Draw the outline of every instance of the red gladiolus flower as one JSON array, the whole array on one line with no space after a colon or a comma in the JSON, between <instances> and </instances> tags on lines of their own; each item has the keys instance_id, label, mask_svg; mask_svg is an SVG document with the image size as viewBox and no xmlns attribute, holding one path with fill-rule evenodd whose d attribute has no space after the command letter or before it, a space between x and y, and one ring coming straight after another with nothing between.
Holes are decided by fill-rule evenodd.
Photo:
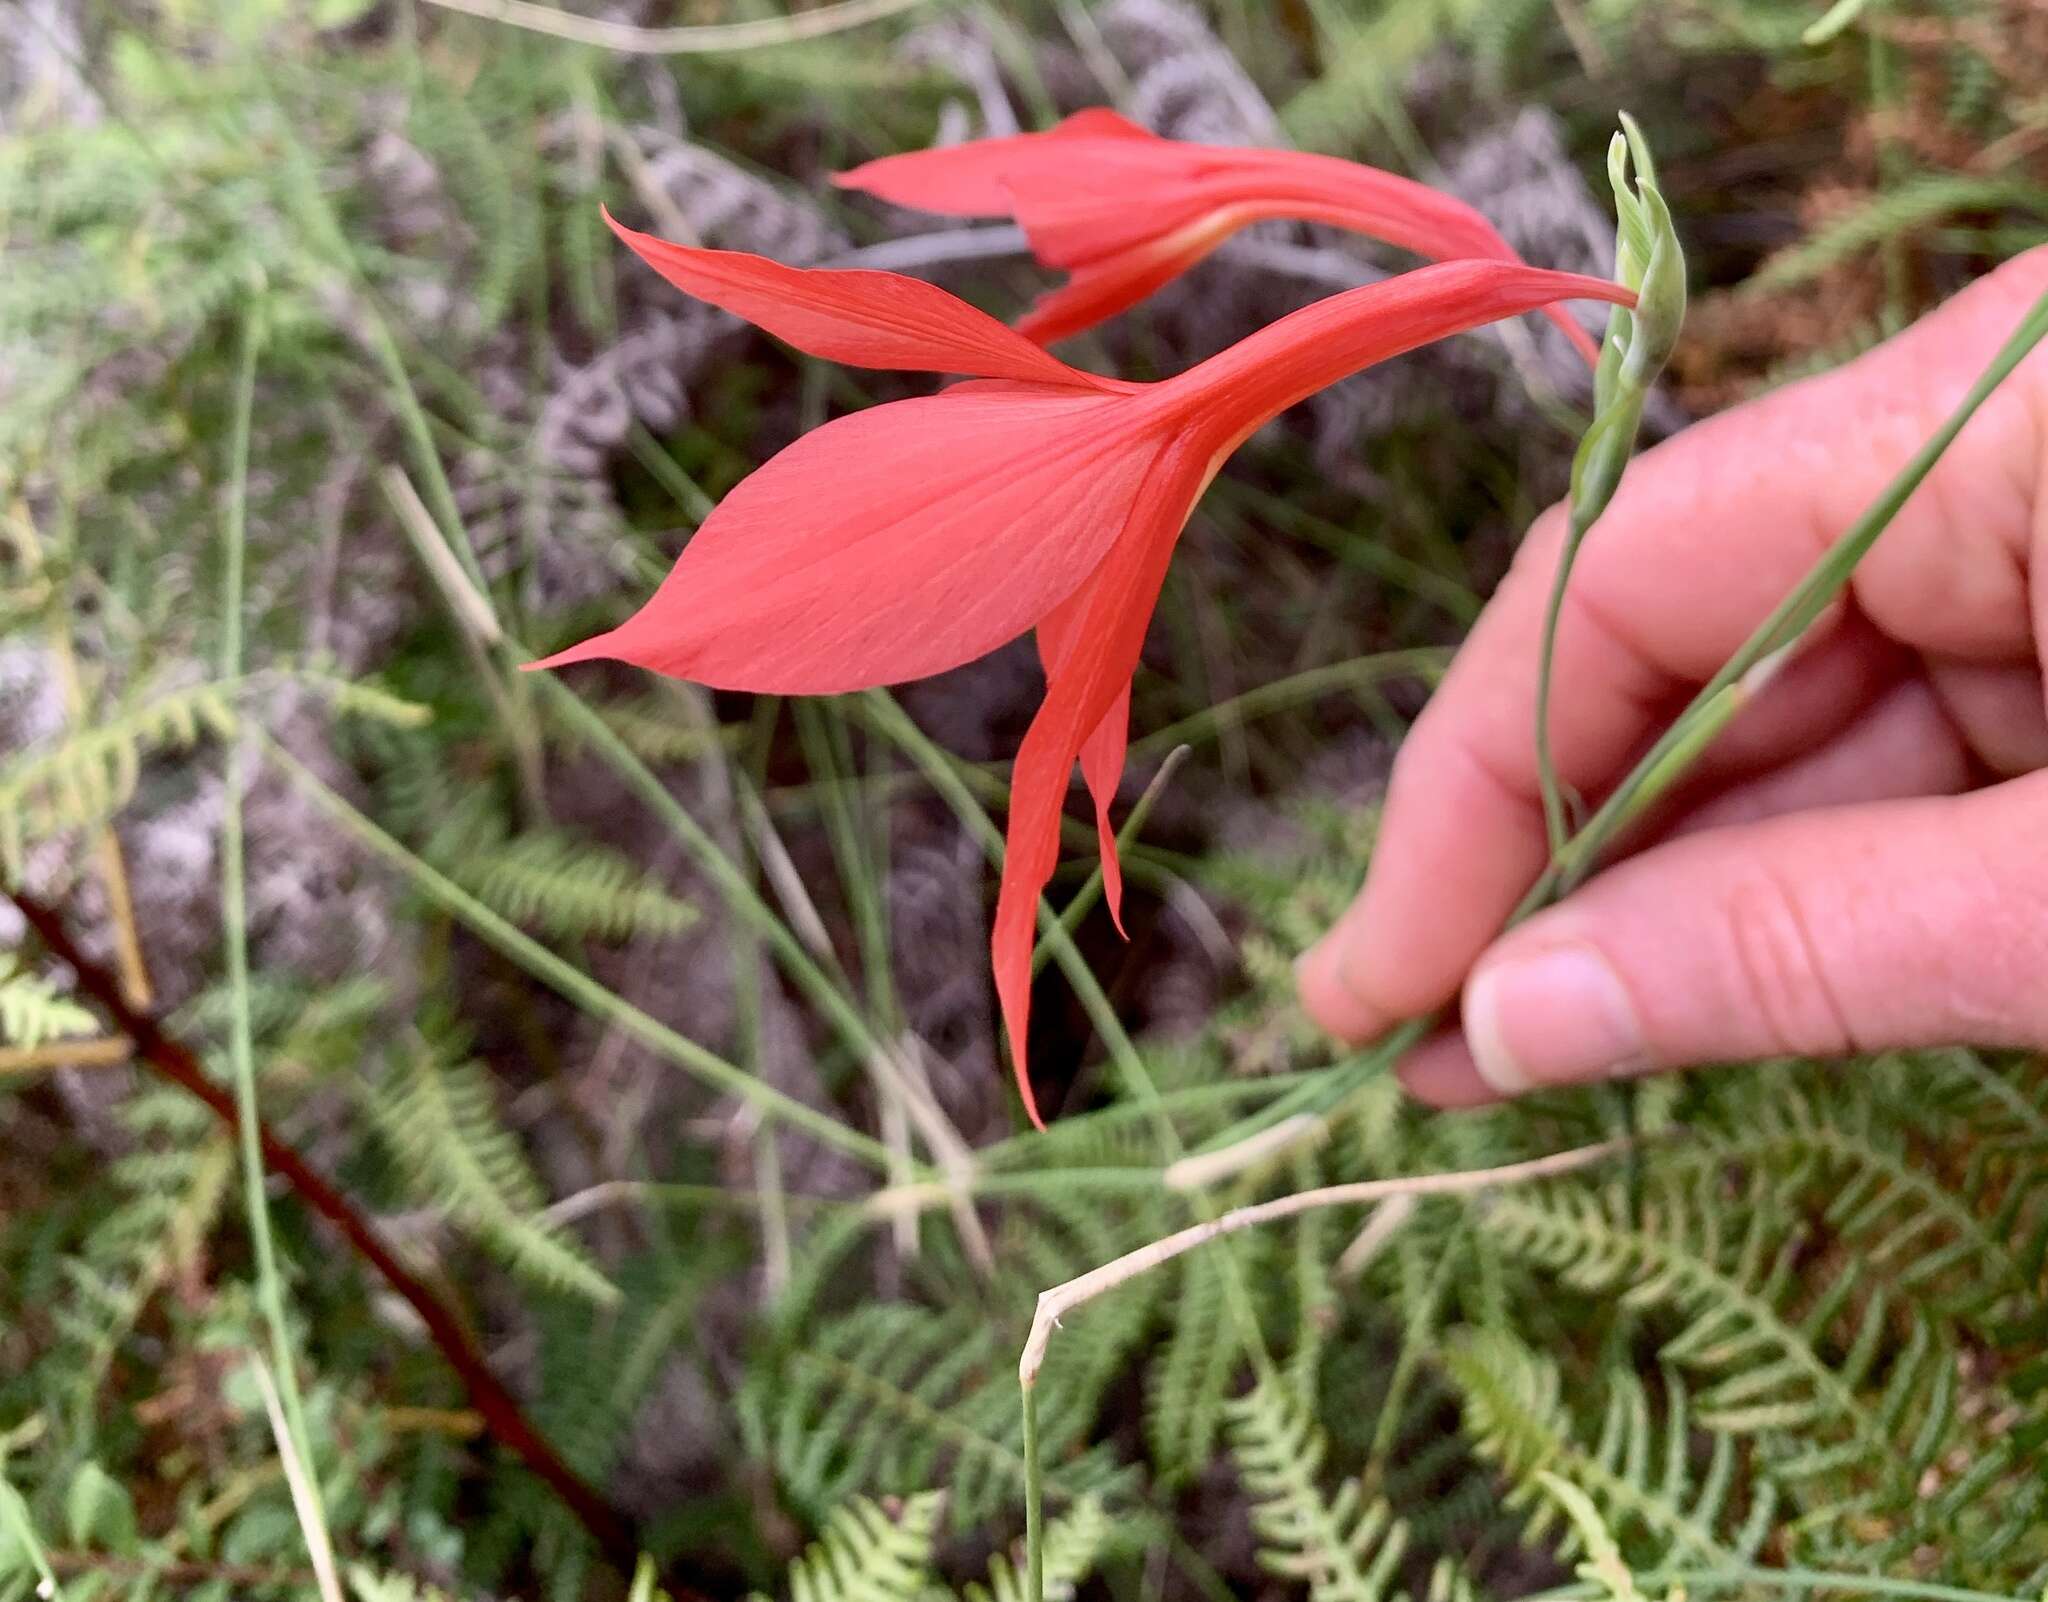
<instances>
[{"instance_id":1,"label":"red gladiolus flower","mask_svg":"<svg viewBox=\"0 0 2048 1602\"><path fill-rule=\"evenodd\" d=\"M813 354L854 365L971 374L975 381L838 418L798 440L737 486L703 523L651 600L621 626L534 665L612 658L724 689L818 695L910 680L957 666L1036 628L1048 691L1016 757L1005 862L991 937L996 983L1025 1105L1038 1123L1025 1057L1034 913L1056 864L1064 799L1077 758L1095 802L1108 901L1116 912L1121 889L1108 813L1125 758L1130 683L1170 556L1194 504L1224 459L1267 419L1346 374L1437 338L1571 297L1630 304L1631 292L1608 281L1489 260L1443 264L1335 296L1296 312L1174 379L1140 386L1070 369L1016 332L928 283L877 271L796 270L751 255L681 247L612 225L626 243L672 283Z\"/></svg>"},{"instance_id":2,"label":"red gladiolus flower","mask_svg":"<svg viewBox=\"0 0 2048 1602\"><path fill-rule=\"evenodd\" d=\"M1164 139L1104 108L1075 113L1047 132L983 140L879 159L837 176L834 182L903 206L955 216L1016 218L1041 262L1069 271L1068 283L1042 296L1016 327L1036 342L1049 345L1126 310L1202 259L1240 228L1262 220L1316 221L1346 228L1438 261L1468 258L1517 262L1517 254L1476 209L1413 180L1338 158L1285 150L1214 146ZM1554 307L1545 310L1592 363L1598 349L1582 328Z\"/></svg>"}]
</instances>

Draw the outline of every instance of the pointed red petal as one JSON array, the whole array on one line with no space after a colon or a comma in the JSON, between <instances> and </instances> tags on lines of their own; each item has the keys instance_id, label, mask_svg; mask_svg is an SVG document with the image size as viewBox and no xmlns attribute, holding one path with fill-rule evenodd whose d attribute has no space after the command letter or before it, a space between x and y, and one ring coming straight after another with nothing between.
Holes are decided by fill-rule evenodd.
<instances>
[{"instance_id":1,"label":"pointed red petal","mask_svg":"<svg viewBox=\"0 0 2048 1602\"><path fill-rule=\"evenodd\" d=\"M1016 322L1017 333L1045 347L1099 324L1141 302L1208 253L1214 242L1198 224L1153 246L1085 263L1073 268L1066 283L1039 296L1028 313Z\"/></svg>"},{"instance_id":2,"label":"pointed red petal","mask_svg":"<svg viewBox=\"0 0 2048 1602\"><path fill-rule=\"evenodd\" d=\"M1101 380L1067 367L1013 330L934 285L897 274L867 270L797 269L751 254L686 247L623 227L606 212L606 220L621 240L668 281L686 293L732 312L807 353L853 366L966 374L1090 389L1111 388Z\"/></svg>"},{"instance_id":3,"label":"pointed red petal","mask_svg":"<svg viewBox=\"0 0 2048 1602\"><path fill-rule=\"evenodd\" d=\"M1634 292L1609 280L1489 260L1465 260L1428 266L1326 298L1275 321L1222 352L1158 386L1163 398L1226 430L1230 448L1281 411L1351 373L1443 337L1574 298L1633 305Z\"/></svg>"},{"instance_id":4,"label":"pointed red petal","mask_svg":"<svg viewBox=\"0 0 2048 1602\"><path fill-rule=\"evenodd\" d=\"M1005 860L992 931L991 952L997 990L1020 1092L1034 1125L1044 1128L1028 1076L1027 1052L1033 935L1040 896L1058 861L1060 820L1075 760L1129 687L1145 634L1178 535L1216 463L1203 442L1184 434L1173 437L1138 498L1134 513L1063 623L1070 642L1015 760Z\"/></svg>"},{"instance_id":5,"label":"pointed red petal","mask_svg":"<svg viewBox=\"0 0 2048 1602\"><path fill-rule=\"evenodd\" d=\"M1105 903L1119 935L1128 938L1121 916L1123 882L1111 811L1120 787L1127 752L1131 689L1127 683L1081 747L1080 764L1095 810ZM1036 635L1049 683L1064 673L1078 640L1074 628L1095 583L1093 579L1041 620Z\"/></svg>"},{"instance_id":6,"label":"pointed red petal","mask_svg":"<svg viewBox=\"0 0 2048 1602\"><path fill-rule=\"evenodd\" d=\"M723 688L780 693L833 693L925 676L958 665L1024 633L1067 597L1110 550L1126 523L1159 445L1158 409L1139 396L1090 394L999 384L961 386L939 395L882 405L831 422L798 440L741 483L706 519L652 599L622 626L535 665L550 666L604 656Z\"/></svg>"},{"instance_id":7,"label":"pointed red petal","mask_svg":"<svg viewBox=\"0 0 2048 1602\"><path fill-rule=\"evenodd\" d=\"M1127 755L1132 686L1126 684L1082 747L1079 761L1095 807L1105 903L1120 938L1129 939L1121 914L1123 883L1117 842L1110 811L1119 789Z\"/></svg>"},{"instance_id":8,"label":"pointed red petal","mask_svg":"<svg viewBox=\"0 0 2048 1602\"><path fill-rule=\"evenodd\" d=\"M1078 300L1063 304L1057 291L1019 323L1019 331L1046 345L1134 305L1252 222L1279 219L1321 222L1377 239L1434 261L1481 259L1520 263L1517 254L1477 209L1416 181L1356 163L1300 152L1162 144L1179 158L1169 167L1155 152L1108 150L1079 172L1017 171L1008 177L1015 219L1025 230L1038 260L1072 271ZM1546 311L1591 364L1597 361L1597 344L1561 310Z\"/></svg>"},{"instance_id":9,"label":"pointed red petal","mask_svg":"<svg viewBox=\"0 0 2048 1602\"><path fill-rule=\"evenodd\" d=\"M980 140L877 159L833 177L837 186L866 192L894 204L952 216L1008 216L1011 204L1001 184L1004 176L1022 170L1072 171L1085 165L1094 141L1133 140L1167 143L1107 108L1091 108L1072 115L1047 132Z\"/></svg>"}]
</instances>

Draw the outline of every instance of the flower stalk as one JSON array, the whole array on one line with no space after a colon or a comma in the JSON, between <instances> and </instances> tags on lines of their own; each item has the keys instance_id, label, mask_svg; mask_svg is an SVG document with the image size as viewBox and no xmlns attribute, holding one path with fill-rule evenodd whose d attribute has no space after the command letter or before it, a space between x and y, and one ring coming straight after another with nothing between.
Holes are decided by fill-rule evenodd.
<instances>
[{"instance_id":1,"label":"flower stalk","mask_svg":"<svg viewBox=\"0 0 2048 1602\"><path fill-rule=\"evenodd\" d=\"M1616 278L1637 294L1635 307L1614 307L1595 376L1595 414L1572 462L1567 532L1547 604L1538 664L1536 723L1537 764L1550 850L1554 858L1565 848L1569 830L1567 797L1556 772L1550 737L1550 694L1557 633L1570 574L1584 539L1610 503L1635 446L1647 400L1677 341L1686 307L1685 264L1668 208L1661 195L1648 145L1634 119L1622 113L1622 128L1610 142L1608 168L1617 208Z\"/></svg>"},{"instance_id":2,"label":"flower stalk","mask_svg":"<svg viewBox=\"0 0 2048 1602\"><path fill-rule=\"evenodd\" d=\"M2048 334L2048 295L2027 314L1948 419L1705 686L1584 825L1567 840L1508 920L1510 927L1557 901L1590 878L1609 846L1676 785L1780 663L1794 653L1810 627L1845 590L1855 569L1977 410ZM1298 1141L1317 1138L1331 1116L1355 1091L1427 1036L1438 1021L1434 1015L1402 1023L1351 1059L1301 1083L1197 1148L1203 1183L1214 1183L1278 1152L1267 1131L1290 1119Z\"/></svg>"},{"instance_id":3,"label":"flower stalk","mask_svg":"<svg viewBox=\"0 0 2048 1602\"><path fill-rule=\"evenodd\" d=\"M1516 911L1516 921L1571 892L1593 872L1605 848L1681 777L1712 737L1759 688L1775 666L1796 650L1810 628L1845 591L1856 568L1976 411L2048 334L2048 296L2043 296L2031 309L1949 417L1851 527L1839 537L1796 588L1773 610L1570 841Z\"/></svg>"}]
</instances>

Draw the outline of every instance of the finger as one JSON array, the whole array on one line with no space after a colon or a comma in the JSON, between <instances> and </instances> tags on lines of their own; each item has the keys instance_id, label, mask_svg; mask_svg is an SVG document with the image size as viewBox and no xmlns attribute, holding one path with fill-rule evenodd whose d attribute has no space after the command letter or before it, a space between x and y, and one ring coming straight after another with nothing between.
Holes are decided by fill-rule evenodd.
<instances>
[{"instance_id":1,"label":"finger","mask_svg":"<svg viewBox=\"0 0 2048 1602\"><path fill-rule=\"evenodd\" d=\"M1425 1099L1455 1103L1537 1089L1702 1063L1787 1055L1818 1056L1955 1043L1995 1046L2048 1046L2048 991L2038 981L2048 954L2048 775L2035 775L1963 796L1886 802L1798 815L1686 837L1617 867L1562 904L1506 935L1481 961L1465 987L1461 1041L1437 1041L1403 1065L1403 1079Z\"/></svg>"},{"instance_id":2,"label":"finger","mask_svg":"<svg viewBox=\"0 0 2048 1602\"><path fill-rule=\"evenodd\" d=\"M1791 813L1872 800L1961 793L1973 777L1970 755L1929 684L1922 680L1903 683L1833 740L1800 758L1710 796L1669 824L1659 839L1670 839L1757 822ZM1466 1107L1497 1101L1501 1096L1480 1074L1460 1030L1442 1031L1409 1054L1400 1065L1400 1078L1413 1096L1442 1108Z\"/></svg>"},{"instance_id":3,"label":"finger","mask_svg":"<svg viewBox=\"0 0 2048 1602\"><path fill-rule=\"evenodd\" d=\"M1785 814L1875 801L1955 794L1970 788L1976 775L1972 757L1936 692L1924 678L1898 683L1884 698L1835 735L1765 771L1737 777L1715 789L1699 794L1639 848L1711 829L1758 822Z\"/></svg>"},{"instance_id":4,"label":"finger","mask_svg":"<svg viewBox=\"0 0 2048 1602\"><path fill-rule=\"evenodd\" d=\"M2042 668L2036 661L2007 665L1949 662L1930 663L1927 674L1947 714L1977 761L1993 776L2010 777L2048 767L2048 710L2044 710Z\"/></svg>"},{"instance_id":5,"label":"finger","mask_svg":"<svg viewBox=\"0 0 2048 1602\"><path fill-rule=\"evenodd\" d=\"M1708 679L1952 409L2027 306L2048 284L2048 249L2013 261L1893 341L1839 371L1787 388L1695 427L1643 457L1585 546L1568 596L1556 653L1552 735L1562 777L1581 793L1597 794L1614 782L1678 695ZM1398 759L1367 884L1359 899L1302 966L1301 993L1311 1015L1338 1036L1360 1038L1447 1001L1547 855L1533 760L1534 679L1544 606L1564 526L1555 511L1542 520ZM2048 353L2039 353L1984 407L1879 543L1855 589L1857 603L1887 635L1962 660L2010 660L2028 648L2026 558L2039 464L2034 412L2048 405Z\"/></svg>"}]
</instances>

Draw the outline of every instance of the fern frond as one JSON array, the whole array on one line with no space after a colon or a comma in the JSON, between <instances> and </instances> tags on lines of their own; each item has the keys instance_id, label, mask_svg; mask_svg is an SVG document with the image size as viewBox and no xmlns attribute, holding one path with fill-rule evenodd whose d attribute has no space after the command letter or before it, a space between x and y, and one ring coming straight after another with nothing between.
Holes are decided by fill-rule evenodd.
<instances>
[{"instance_id":1,"label":"fern frond","mask_svg":"<svg viewBox=\"0 0 2048 1602\"><path fill-rule=\"evenodd\" d=\"M2029 1201L2048 1201L2048 1189L2022 1178L2015 1206L2003 1210L1988 1198L2000 1193L1986 1174L1951 1182L1913 1152L1913 1138L1937 1129L1924 1100L1884 1083L1878 1069L1859 1070L1853 1081L1830 1083L1807 1071L1774 1065L1768 1080L1721 1093L1690 1124L1688 1145L1657 1158L1661 1227L1682 1232L1689 1218L1706 1230L1710 1211L1726 1229L1741 1226L1747 1206L1750 1229L1785 1242L1796 1236L1808 1249L1830 1240L1854 1255L1855 1271L1922 1314L1971 1323L1988 1332L2034 1298L2032 1272L2025 1256L2023 1218L2044 1212ZM1743 1205L1723 1208L1715 1199L1729 1175L1738 1176ZM1974 1155L1983 1151L1982 1134L1957 1132ZM1645 1287L1635 1296L1639 1302L1662 1294Z\"/></svg>"},{"instance_id":2,"label":"fern frond","mask_svg":"<svg viewBox=\"0 0 2048 1602\"><path fill-rule=\"evenodd\" d=\"M632 752L649 765L661 766L697 760L734 744L743 731L709 723L699 725L685 715L672 697L662 692L639 697L593 704L592 708ZM570 727L551 722L548 729L549 738L574 751L584 748L584 737Z\"/></svg>"},{"instance_id":3,"label":"fern frond","mask_svg":"<svg viewBox=\"0 0 2048 1602\"><path fill-rule=\"evenodd\" d=\"M1247 1492L1254 1500L1251 1521L1260 1541L1260 1562L1273 1572L1306 1583L1312 1602L1380 1602L1388 1596L1407 1543L1407 1531L1382 1501L1367 1504L1356 1480L1345 1479L1334 1494L1326 1496L1317 1481L1327 1452L1324 1436L1300 1401L1269 1377L1228 1406L1230 1453Z\"/></svg>"},{"instance_id":4,"label":"fern frond","mask_svg":"<svg viewBox=\"0 0 2048 1602\"><path fill-rule=\"evenodd\" d=\"M1110 1544L1115 1527L1110 1515L1099 1499L1083 1498L1071 1510L1051 1522L1046 1531L1044 1559L1044 1594L1047 1602L1065 1602L1094 1570L1105 1548ZM1028 1574L1025 1566L1010 1554L999 1553L990 1560L987 1584L969 1582L962 1590L963 1602L1034 1602L1027 1595Z\"/></svg>"},{"instance_id":5,"label":"fern frond","mask_svg":"<svg viewBox=\"0 0 2048 1602\"><path fill-rule=\"evenodd\" d=\"M661 886L623 854L609 848L545 832L517 836L473 857L466 855L449 865L453 876L489 906L511 919L565 938L592 936L613 940L669 936L688 928L698 916L696 909Z\"/></svg>"},{"instance_id":6,"label":"fern frond","mask_svg":"<svg viewBox=\"0 0 2048 1602\"><path fill-rule=\"evenodd\" d=\"M1662 1347L1663 1360L1701 1378L1699 1423L1715 1431L1757 1438L1772 1481L1801 1498L1807 1529L1879 1515L1909 1519L1920 1502L1918 1479L1958 1440L1958 1360L1952 1331L1885 1285L1862 1250L1809 1260L1811 1227L1789 1200L1780 1176L1753 1172L1730 1195L1725 1168L1653 1168L1639 1210L1622 1188L1558 1187L1500 1198L1487 1222L1504 1244L1586 1292L1614 1296L1635 1311L1664 1310L1683 1321Z\"/></svg>"},{"instance_id":7,"label":"fern frond","mask_svg":"<svg viewBox=\"0 0 2048 1602\"><path fill-rule=\"evenodd\" d=\"M207 732L225 738L236 723L232 686L203 683L168 691L30 747L0 768L0 866L17 873L26 847L68 829L92 827L107 821L132 799L146 754L188 748Z\"/></svg>"},{"instance_id":8,"label":"fern frond","mask_svg":"<svg viewBox=\"0 0 2048 1602\"><path fill-rule=\"evenodd\" d=\"M994 1243L995 1253L1019 1314L1035 1305L1038 1291L1089 1271L1167 1230L1164 1210L1154 1202L1112 1208L1061 1193L1055 1184L1007 1212ZM1055 1452L1084 1440L1100 1411L1105 1391L1116 1382L1151 1326L1166 1284L1161 1276L1141 1276L1091 1303L1086 1314L1070 1322L1051 1345L1038 1382L1040 1440ZM1006 1330L1006 1345L1022 1342L1020 1329Z\"/></svg>"},{"instance_id":9,"label":"fern frond","mask_svg":"<svg viewBox=\"0 0 2048 1602\"><path fill-rule=\"evenodd\" d=\"M945 1483L955 1524L968 1529L1015 1503L1023 1488L1022 1413L1015 1377L1015 1347L999 1341L984 1317L966 1305L942 1313L904 1304L875 1304L828 1323L775 1364L760 1364L743 1399L773 1461L799 1502L826 1508L860 1492L906 1494L913 1486ZM1061 1459L1049 1448L1048 1493L1064 1498L1110 1494L1129 1480L1106 1447Z\"/></svg>"},{"instance_id":10,"label":"fern frond","mask_svg":"<svg viewBox=\"0 0 2048 1602\"><path fill-rule=\"evenodd\" d=\"M788 1602L923 1602L930 1579L931 1558L944 1496L941 1492L925 1492L905 1498L895 1516L867 1498L854 1498L834 1513L817 1540L790 1566L786 1582ZM753 1602L770 1602L757 1592Z\"/></svg>"},{"instance_id":11,"label":"fern frond","mask_svg":"<svg viewBox=\"0 0 2048 1602\"><path fill-rule=\"evenodd\" d=\"M1213 1458L1242 1349L1236 1323L1227 1312L1225 1266L1219 1253L1196 1252L1183 1260L1168 1338L1148 1374L1145 1413L1146 1442L1162 1485L1191 1482Z\"/></svg>"},{"instance_id":12,"label":"fern frond","mask_svg":"<svg viewBox=\"0 0 2048 1602\"><path fill-rule=\"evenodd\" d=\"M514 1140L502 1125L489 1079L475 1064L444 1064L423 1042L398 1054L394 1080L366 1098L374 1123L408 1172L460 1225L478 1234L514 1269L539 1286L608 1306L618 1303L619 1291L570 1239L538 1216L543 1191Z\"/></svg>"},{"instance_id":13,"label":"fern frond","mask_svg":"<svg viewBox=\"0 0 2048 1602\"><path fill-rule=\"evenodd\" d=\"M90 1011L62 993L48 980L31 972L0 972L0 1043L30 1050L51 1040L89 1036L97 1032L98 1022Z\"/></svg>"},{"instance_id":14,"label":"fern frond","mask_svg":"<svg viewBox=\"0 0 2048 1602\"><path fill-rule=\"evenodd\" d=\"M1745 288L1752 293L1785 288L1808 280L1878 244L1964 212L2021 209L2039 215L2048 214L2048 190L2010 178L1954 173L1931 173L1906 180L1816 232L1805 241L1774 256L1749 279Z\"/></svg>"},{"instance_id":15,"label":"fern frond","mask_svg":"<svg viewBox=\"0 0 2048 1602\"><path fill-rule=\"evenodd\" d=\"M459 93L436 75L421 75L409 104L409 132L440 174L449 197L461 206L476 235L476 276L472 292L481 326L494 326L503 318L523 273L531 261L538 234L529 193L515 185L506 159L507 146L485 125L477 109L484 96Z\"/></svg>"},{"instance_id":16,"label":"fern frond","mask_svg":"<svg viewBox=\"0 0 2048 1602\"><path fill-rule=\"evenodd\" d=\"M1581 1576L1600 1585L1612 1602L1645 1602L1632 1571L1626 1564L1619 1546L1590 1496L1568 1480L1547 1470L1536 1474L1537 1485L1558 1504L1572 1525L1586 1557L1577 1569Z\"/></svg>"},{"instance_id":17,"label":"fern frond","mask_svg":"<svg viewBox=\"0 0 2048 1602\"><path fill-rule=\"evenodd\" d=\"M61 1263L66 1293L47 1311L62 1340L70 1347L61 1365L67 1404L84 1412L100 1404L98 1390L151 1301L180 1272L199 1259L201 1245L228 1195L234 1169L232 1146L201 1106L185 1093L165 1087L140 1092L124 1110L124 1120L145 1145L112 1164L113 1199L74 1254Z\"/></svg>"},{"instance_id":18,"label":"fern frond","mask_svg":"<svg viewBox=\"0 0 2048 1602\"><path fill-rule=\"evenodd\" d=\"M1739 1470L1734 1438L1718 1433L1704 1475L1695 1473L1685 1390L1675 1376L1667 1375L1665 1418L1660 1430L1646 1388L1632 1372L1614 1371L1598 1436L1590 1446L1582 1439L1563 1397L1563 1378L1556 1363L1502 1330L1464 1330L1445 1344L1444 1367L1464 1397L1467 1433L1483 1456L1493 1459L1515 1483L1509 1505L1533 1507L1528 1532L1539 1539L1556 1527L1559 1509L1541 1498L1539 1475L1554 1473L1582 1490L1617 1529L1657 1558L1727 1564L1750 1556L1768 1533L1775 1500L1766 1491L1743 1522L1724 1539ZM1577 1550L1579 1538L1568 1530L1563 1545Z\"/></svg>"}]
</instances>

